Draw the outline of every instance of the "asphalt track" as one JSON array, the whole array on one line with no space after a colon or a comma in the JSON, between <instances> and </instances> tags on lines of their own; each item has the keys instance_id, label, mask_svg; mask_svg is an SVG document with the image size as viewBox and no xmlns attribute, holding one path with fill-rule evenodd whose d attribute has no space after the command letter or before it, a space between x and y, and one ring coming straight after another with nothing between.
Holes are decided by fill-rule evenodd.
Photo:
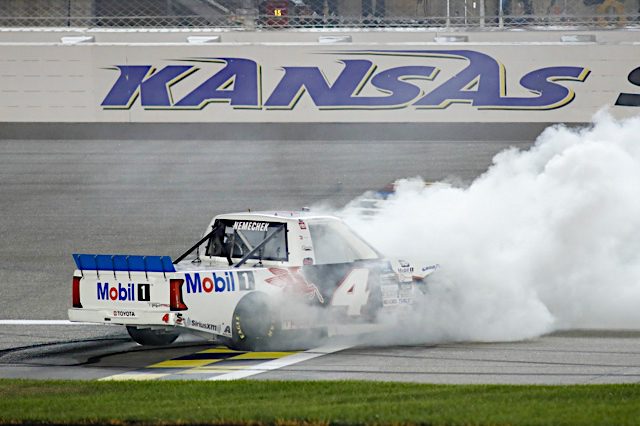
<instances>
[{"instance_id":1,"label":"asphalt track","mask_svg":"<svg viewBox=\"0 0 640 426\"><path fill-rule=\"evenodd\" d=\"M526 341L506 343L425 343L417 345L388 347L358 345L337 339L307 351L252 353L236 352L191 338L181 338L171 346L159 348L141 347L132 342L121 326L46 325L2 325L0 329L3 349L0 350L0 377L9 378L125 380L224 380L239 379L278 380L341 380L345 379L437 383L518 384L563 384L640 383L640 332L624 331L572 331L560 332Z\"/></svg>"},{"instance_id":2,"label":"asphalt track","mask_svg":"<svg viewBox=\"0 0 640 426\"><path fill-rule=\"evenodd\" d=\"M71 252L87 252L177 255L199 236L213 214L237 210L299 207L323 202L339 206L368 189L375 189L401 177L420 176L428 180L451 179L468 182L486 170L494 154L509 146L527 147L532 141L317 141L269 140L254 141L4 140L0 142L0 320L65 320L70 294ZM170 348L146 349L131 343L122 327L53 325L11 325L0 322L0 377L74 378L98 379L116 376L141 379L210 379L240 370L251 371L253 379L355 379L412 381L442 383L569 383L640 382L640 332L566 332L514 343L437 343L395 347L372 347L366 343L352 347L350 342L329 342L331 350L320 349L306 354L266 354L261 357L230 353L200 341L186 340ZM291 356L302 361L284 365Z\"/></svg>"}]
</instances>

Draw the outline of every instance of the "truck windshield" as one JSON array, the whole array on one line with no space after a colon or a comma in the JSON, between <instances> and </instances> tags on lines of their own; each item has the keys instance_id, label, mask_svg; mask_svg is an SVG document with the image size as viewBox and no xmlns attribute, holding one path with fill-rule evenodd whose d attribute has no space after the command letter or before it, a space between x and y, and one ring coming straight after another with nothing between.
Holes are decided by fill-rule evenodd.
<instances>
[{"instance_id":1,"label":"truck windshield","mask_svg":"<svg viewBox=\"0 0 640 426\"><path fill-rule=\"evenodd\" d=\"M360 260L366 260L377 259L380 257L378 253L359 237L355 234L343 223L334 221L315 221L309 223L309 229L312 239L315 256L315 264L321 265L326 264L348 263Z\"/></svg>"},{"instance_id":2,"label":"truck windshield","mask_svg":"<svg viewBox=\"0 0 640 426\"><path fill-rule=\"evenodd\" d=\"M206 256L220 257L243 258L269 236L276 232L284 224L260 221L249 221L221 219L219 229L211 237L207 245ZM288 254L286 238L286 232L279 232L248 259L264 260L283 261L288 261Z\"/></svg>"}]
</instances>

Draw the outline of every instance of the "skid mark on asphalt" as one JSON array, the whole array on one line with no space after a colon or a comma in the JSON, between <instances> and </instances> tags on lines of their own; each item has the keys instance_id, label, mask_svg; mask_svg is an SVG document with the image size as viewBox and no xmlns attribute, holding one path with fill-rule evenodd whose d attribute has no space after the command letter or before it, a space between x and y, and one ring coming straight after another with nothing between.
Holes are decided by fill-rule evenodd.
<instances>
[{"instance_id":1,"label":"skid mark on asphalt","mask_svg":"<svg viewBox=\"0 0 640 426\"><path fill-rule=\"evenodd\" d=\"M253 369L266 362L287 357L298 352L248 352L236 351L223 347L217 347L159 362L148 366L142 369L106 377L99 380L156 380L161 379L165 380L178 379L212 379L218 376L246 369Z\"/></svg>"}]
</instances>

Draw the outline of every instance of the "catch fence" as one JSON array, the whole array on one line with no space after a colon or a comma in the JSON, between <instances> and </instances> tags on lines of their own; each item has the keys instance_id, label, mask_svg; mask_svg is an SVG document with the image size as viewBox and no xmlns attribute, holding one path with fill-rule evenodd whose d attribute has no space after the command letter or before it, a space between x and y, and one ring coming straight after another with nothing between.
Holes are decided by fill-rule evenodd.
<instances>
[{"instance_id":1,"label":"catch fence","mask_svg":"<svg viewBox=\"0 0 640 426\"><path fill-rule=\"evenodd\" d=\"M210 28L246 30L316 29L351 28L382 29L394 28L421 29L494 29L526 27L530 29L542 29L551 27L576 28L612 28L640 26L640 0L433 0L183 0L0 0L0 27L92 27L115 28Z\"/></svg>"}]
</instances>

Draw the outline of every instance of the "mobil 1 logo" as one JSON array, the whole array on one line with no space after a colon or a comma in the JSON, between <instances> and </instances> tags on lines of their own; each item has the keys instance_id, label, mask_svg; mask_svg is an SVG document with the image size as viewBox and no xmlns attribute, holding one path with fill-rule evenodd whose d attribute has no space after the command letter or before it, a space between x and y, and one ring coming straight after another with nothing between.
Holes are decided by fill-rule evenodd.
<instances>
[{"instance_id":1,"label":"mobil 1 logo","mask_svg":"<svg viewBox=\"0 0 640 426\"><path fill-rule=\"evenodd\" d=\"M111 285L107 282L97 282L97 300L114 301L150 301L150 284L146 283L134 284L136 283L128 283L124 284L120 283Z\"/></svg>"}]
</instances>

